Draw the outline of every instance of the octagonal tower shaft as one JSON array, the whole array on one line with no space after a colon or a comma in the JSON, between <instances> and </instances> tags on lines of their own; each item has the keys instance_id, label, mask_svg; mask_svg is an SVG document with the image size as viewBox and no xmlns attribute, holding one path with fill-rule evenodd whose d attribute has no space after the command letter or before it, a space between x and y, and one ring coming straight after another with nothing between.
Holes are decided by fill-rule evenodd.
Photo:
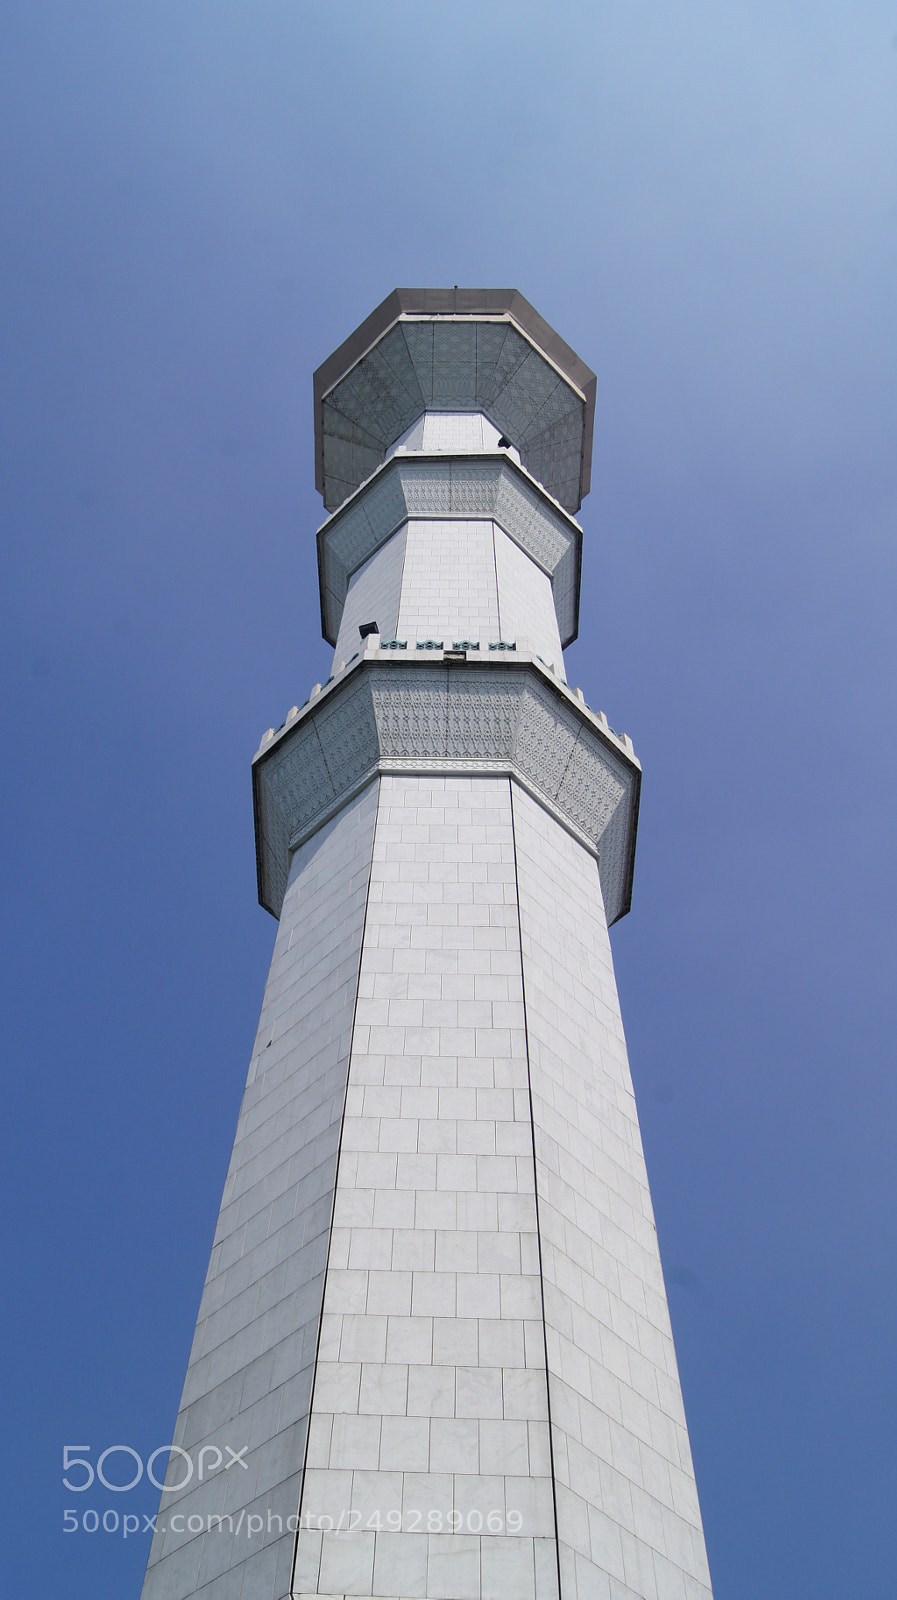
<instances>
[{"instance_id":1,"label":"octagonal tower shaft","mask_svg":"<svg viewBox=\"0 0 897 1600\"><path fill-rule=\"evenodd\" d=\"M147 1570L143 1600L330 1600L348 1595L421 1600L710 1600L709 1576L607 929L629 906L640 771L630 743L566 685L561 647L577 632L581 531L571 516L588 484L594 379L514 291L396 291L315 378L319 483L333 513L317 536L324 634L336 648L330 678L264 738L253 765L260 898L280 922L175 1436L189 1460L247 1449L245 1471L182 1480L184 1455L175 1459Z\"/></svg>"}]
</instances>

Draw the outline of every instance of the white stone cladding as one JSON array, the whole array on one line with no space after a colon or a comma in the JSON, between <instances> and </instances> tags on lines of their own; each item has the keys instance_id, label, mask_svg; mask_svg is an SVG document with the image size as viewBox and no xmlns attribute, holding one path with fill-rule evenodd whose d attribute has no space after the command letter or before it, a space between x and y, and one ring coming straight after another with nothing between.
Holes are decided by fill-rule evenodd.
<instances>
[{"instance_id":1,"label":"white stone cladding","mask_svg":"<svg viewBox=\"0 0 897 1600\"><path fill-rule=\"evenodd\" d=\"M651 1202L596 865L579 844L516 784L512 791L534 1135L562 1590L563 1600L612 1596L614 1600L710 1600L710 1582Z\"/></svg>"},{"instance_id":2,"label":"white stone cladding","mask_svg":"<svg viewBox=\"0 0 897 1600\"><path fill-rule=\"evenodd\" d=\"M575 509L587 469L591 423L585 395L494 319L441 326L436 313L363 344L322 393L323 476L339 509L318 536L323 633L337 644L331 678L263 740L252 767L260 898L281 919L174 1439L188 1456L246 1448L246 1470L214 1471L163 1497L142 1600L712 1600L702 1530L606 923L629 910L640 773L630 742L565 685L562 646L578 626L580 527L523 469L481 407L500 393L503 421ZM534 331L573 372L582 366L543 324ZM358 627L375 621L381 637L361 641Z\"/></svg>"},{"instance_id":3,"label":"white stone cladding","mask_svg":"<svg viewBox=\"0 0 897 1600\"><path fill-rule=\"evenodd\" d=\"M708 1600L711 1591L595 858L511 778L412 776L382 776L296 854L283 912L174 1442L189 1450L248 1442L251 1479L221 1473L169 1500L161 1517L253 1514L266 1520L253 1541L229 1532L156 1534L143 1600L365 1596L412 1600Z\"/></svg>"},{"instance_id":4,"label":"white stone cladding","mask_svg":"<svg viewBox=\"0 0 897 1600\"><path fill-rule=\"evenodd\" d=\"M446 452L461 454L476 452L492 452L502 447L500 430L481 413L471 412L437 412L427 411L387 450L385 459L391 459L398 451ZM519 463L519 452L511 450L513 456Z\"/></svg>"},{"instance_id":5,"label":"white stone cladding","mask_svg":"<svg viewBox=\"0 0 897 1600\"><path fill-rule=\"evenodd\" d=\"M356 571L350 580L334 655L333 670L337 670L341 661L347 661L364 648L359 633L359 626L372 621L378 622L383 640L397 637L398 614L401 597L407 525L401 528Z\"/></svg>"},{"instance_id":6,"label":"white stone cladding","mask_svg":"<svg viewBox=\"0 0 897 1600\"><path fill-rule=\"evenodd\" d=\"M496 526L495 531L495 547L496 579L499 598L499 617L503 637L517 642L519 649L531 651L549 666L562 681L567 681L555 608L548 577L520 547Z\"/></svg>"},{"instance_id":7,"label":"white stone cladding","mask_svg":"<svg viewBox=\"0 0 897 1600\"><path fill-rule=\"evenodd\" d=\"M384 777L381 789L312 1413L294 1589L301 1600L356 1595L423 1600L557 1600L708 1600L710 1589L676 1367L595 862L546 811L508 779Z\"/></svg>"},{"instance_id":8,"label":"white stone cladding","mask_svg":"<svg viewBox=\"0 0 897 1600\"><path fill-rule=\"evenodd\" d=\"M474 642L487 654L489 643L514 642L520 651L537 655L565 682L563 655L549 577L493 520L410 520L362 565L350 579L334 657L334 670L361 648L358 625L376 620L383 640L398 638L412 651L419 642L436 640L451 648L454 642Z\"/></svg>"},{"instance_id":9,"label":"white stone cladding","mask_svg":"<svg viewBox=\"0 0 897 1600\"><path fill-rule=\"evenodd\" d=\"M495 565L493 525L491 521L414 521L408 524L401 598L397 626L398 635L413 646L417 640L435 639L448 641L466 639L485 642L501 638Z\"/></svg>"},{"instance_id":10,"label":"white stone cladding","mask_svg":"<svg viewBox=\"0 0 897 1600\"><path fill-rule=\"evenodd\" d=\"M357 1511L362 1525L352 1533L300 1532L294 1590L304 1596L347 1594L472 1600L486 1594L557 1597L557 1569L530 1107L521 978L513 831L509 779L386 777L382 779L310 1436L302 1515L313 1522ZM404 1531L388 1529L395 1512ZM463 1531L449 1532L455 1513Z\"/></svg>"},{"instance_id":11,"label":"white stone cladding","mask_svg":"<svg viewBox=\"0 0 897 1600\"><path fill-rule=\"evenodd\" d=\"M285 1530L298 1505L327 1249L377 803L375 782L296 853L280 922L173 1441L190 1455L195 1467L183 1492L163 1493L141 1600L223 1600L242 1595L267 1600L288 1595L295 1537ZM197 1484L199 1451L216 1445L225 1463L227 1444L237 1451L248 1443L247 1468L219 1469ZM275 1537L247 1539L245 1518L270 1513ZM243 1511L245 1524L238 1535L207 1520ZM173 1455L167 1481L178 1483L187 1472L184 1457ZM201 1519L204 1532L190 1532L189 1517ZM281 1517L285 1537L276 1538L277 1518Z\"/></svg>"}]
</instances>

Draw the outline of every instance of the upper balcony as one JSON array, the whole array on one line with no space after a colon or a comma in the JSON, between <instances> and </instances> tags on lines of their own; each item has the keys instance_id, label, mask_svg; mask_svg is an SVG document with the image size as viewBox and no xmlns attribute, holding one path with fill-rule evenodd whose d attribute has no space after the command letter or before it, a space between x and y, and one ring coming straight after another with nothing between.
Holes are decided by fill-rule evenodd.
<instances>
[{"instance_id":1,"label":"upper balcony","mask_svg":"<svg viewBox=\"0 0 897 1600\"><path fill-rule=\"evenodd\" d=\"M483 413L518 455L524 468L567 511L575 514L589 489L596 385L596 377L517 290L452 290L396 289L314 374L316 483L328 511L334 511L376 471L392 448L425 412Z\"/></svg>"}]
</instances>

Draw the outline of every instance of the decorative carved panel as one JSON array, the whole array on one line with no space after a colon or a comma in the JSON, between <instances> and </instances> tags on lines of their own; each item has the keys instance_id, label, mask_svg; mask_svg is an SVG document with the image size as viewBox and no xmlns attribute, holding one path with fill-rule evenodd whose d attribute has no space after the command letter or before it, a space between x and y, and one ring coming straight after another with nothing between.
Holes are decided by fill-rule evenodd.
<instances>
[{"instance_id":1,"label":"decorative carved panel","mask_svg":"<svg viewBox=\"0 0 897 1600\"><path fill-rule=\"evenodd\" d=\"M584 396L511 321L400 319L381 336L322 398L321 435L324 499L329 510L337 509L383 460L387 450L424 410L483 411L519 450L524 465L568 511L577 511L582 497L581 469L587 408Z\"/></svg>"},{"instance_id":2,"label":"decorative carved panel","mask_svg":"<svg viewBox=\"0 0 897 1600\"><path fill-rule=\"evenodd\" d=\"M297 719L260 750L253 766L260 901L278 916L289 871L290 851L379 771L508 772L598 854L602 891L609 923L629 909L640 775L638 761L570 693L533 662L498 659L488 665L460 663L400 664L368 657L307 706Z\"/></svg>"}]
</instances>

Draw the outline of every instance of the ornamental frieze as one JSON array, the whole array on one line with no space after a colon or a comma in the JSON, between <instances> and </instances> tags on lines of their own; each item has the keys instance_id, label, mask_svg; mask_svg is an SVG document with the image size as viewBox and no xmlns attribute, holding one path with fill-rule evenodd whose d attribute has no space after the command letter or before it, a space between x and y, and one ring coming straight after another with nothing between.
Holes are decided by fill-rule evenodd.
<instances>
[{"instance_id":1,"label":"ornamental frieze","mask_svg":"<svg viewBox=\"0 0 897 1600\"><path fill-rule=\"evenodd\" d=\"M264 743L252 764L260 903L278 917L288 878L291 853L379 773L509 774L597 855L607 921L612 923L629 910L641 770L628 744L536 661L518 658L514 663L455 661L419 665L412 660L401 664L370 654L346 671Z\"/></svg>"}]
</instances>

